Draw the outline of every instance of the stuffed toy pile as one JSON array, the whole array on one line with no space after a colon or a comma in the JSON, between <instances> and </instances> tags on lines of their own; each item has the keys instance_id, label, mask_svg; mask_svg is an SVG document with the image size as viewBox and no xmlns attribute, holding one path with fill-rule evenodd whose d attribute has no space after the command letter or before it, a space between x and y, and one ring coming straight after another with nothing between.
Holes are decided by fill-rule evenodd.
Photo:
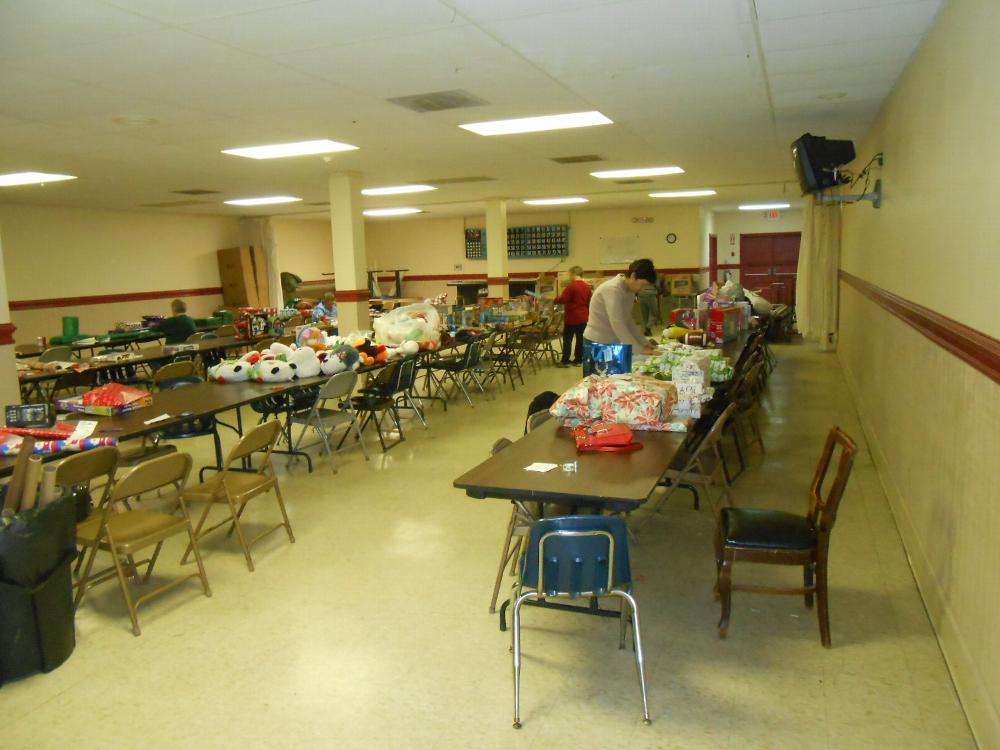
<instances>
[{"instance_id":1,"label":"stuffed toy pile","mask_svg":"<svg viewBox=\"0 0 1000 750\"><path fill-rule=\"evenodd\" d=\"M353 340L328 335L318 328L308 327L299 331L296 344L288 345L275 342L262 352L249 352L238 359L222 361L208 370L208 379L221 383L253 382L264 383L279 383L321 376L329 376L364 365L372 365L416 353L419 347L414 342L398 347L376 345L364 338Z\"/></svg>"}]
</instances>

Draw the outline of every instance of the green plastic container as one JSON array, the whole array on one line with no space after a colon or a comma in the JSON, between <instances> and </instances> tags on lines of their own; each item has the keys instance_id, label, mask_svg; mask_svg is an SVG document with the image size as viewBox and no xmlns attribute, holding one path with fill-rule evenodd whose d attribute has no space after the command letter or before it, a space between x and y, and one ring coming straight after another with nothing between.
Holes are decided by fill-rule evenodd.
<instances>
[{"instance_id":1,"label":"green plastic container","mask_svg":"<svg viewBox=\"0 0 1000 750\"><path fill-rule=\"evenodd\" d=\"M62 337L71 339L79 335L79 318L75 316L64 316L62 319Z\"/></svg>"}]
</instances>

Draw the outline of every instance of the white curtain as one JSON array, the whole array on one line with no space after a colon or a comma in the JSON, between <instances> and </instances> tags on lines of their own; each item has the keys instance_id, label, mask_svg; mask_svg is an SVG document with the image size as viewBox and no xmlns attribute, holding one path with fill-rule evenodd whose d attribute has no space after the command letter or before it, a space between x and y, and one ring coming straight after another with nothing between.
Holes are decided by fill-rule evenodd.
<instances>
[{"instance_id":1,"label":"white curtain","mask_svg":"<svg viewBox=\"0 0 1000 750\"><path fill-rule=\"evenodd\" d=\"M241 221L245 243L262 251L266 260L267 270L269 306L281 308L283 304L283 294L281 286L278 249L271 217L243 217Z\"/></svg>"},{"instance_id":2,"label":"white curtain","mask_svg":"<svg viewBox=\"0 0 1000 750\"><path fill-rule=\"evenodd\" d=\"M806 201L798 264L796 295L796 314L798 330L804 337L818 339L822 351L835 349L838 320L839 286L838 281L841 241L841 210L839 204L817 205L811 195Z\"/></svg>"}]
</instances>

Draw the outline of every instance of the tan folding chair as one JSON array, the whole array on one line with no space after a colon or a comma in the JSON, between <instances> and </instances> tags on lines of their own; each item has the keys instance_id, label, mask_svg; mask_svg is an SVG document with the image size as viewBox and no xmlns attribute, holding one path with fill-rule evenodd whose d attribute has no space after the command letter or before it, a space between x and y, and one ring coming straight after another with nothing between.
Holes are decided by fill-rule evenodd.
<instances>
[{"instance_id":1,"label":"tan folding chair","mask_svg":"<svg viewBox=\"0 0 1000 750\"><path fill-rule=\"evenodd\" d=\"M196 374L196 370L194 362L190 360L182 360L169 363L161 367L153 374L152 383L154 387L158 386L162 381L183 377L188 377Z\"/></svg>"},{"instance_id":2,"label":"tan folding chair","mask_svg":"<svg viewBox=\"0 0 1000 750\"><path fill-rule=\"evenodd\" d=\"M235 531L250 571L254 572L254 565L251 555L251 547L273 531L284 528L292 544L295 540L271 460L271 454L281 432L281 423L277 420L265 422L246 434L230 452L225 461L222 471L207 481L185 490L184 497L187 502L200 502L206 504L195 528L195 537L199 539L226 524L231 525L230 534ZM241 523L241 518L248 502L255 497L273 489L283 521L270 527L248 541ZM204 527L212 507L217 504L225 506L229 511L227 517L207 529ZM265 452L257 470L252 473L238 470L244 459L248 459L260 450ZM183 563L187 558L190 548L182 559Z\"/></svg>"},{"instance_id":3,"label":"tan folding chair","mask_svg":"<svg viewBox=\"0 0 1000 750\"><path fill-rule=\"evenodd\" d=\"M662 485L666 479L670 481L669 489L654 510L658 512L675 491L686 483L697 482L703 486L711 507L715 511L716 503L712 496L712 484L720 484L722 497L731 503L730 483L725 473L720 444L722 433L737 408L736 404L730 403L716 420L705 436L693 450L680 452L661 480ZM699 508L698 495L695 490L695 509Z\"/></svg>"},{"instance_id":4,"label":"tan folding chair","mask_svg":"<svg viewBox=\"0 0 1000 750\"><path fill-rule=\"evenodd\" d=\"M94 585L111 577L106 571L92 576L92 568L98 549L106 549L111 555L114 573L118 580L131 619L133 634L138 637L141 633L137 616L139 606L193 578L199 578L205 595L212 596L183 495L183 490L191 469L192 461L190 454L175 453L142 463L113 483L105 505L77 527L77 542L87 549L87 558L78 586L75 603L77 607L85 592ZM137 565L147 565L141 584L148 583L165 540L174 535L187 535L190 549L194 550L198 571L176 578L133 600L126 571L133 574ZM176 495L180 515L148 510L132 510L128 501L151 492L165 489ZM151 546L155 547L151 557L139 563L133 561L134 554ZM122 558L129 560L127 568L122 563Z\"/></svg>"},{"instance_id":5,"label":"tan folding chair","mask_svg":"<svg viewBox=\"0 0 1000 750\"><path fill-rule=\"evenodd\" d=\"M234 325L225 325L217 327L214 331L215 336L220 337L228 337L236 335L236 329Z\"/></svg>"},{"instance_id":6,"label":"tan folding chair","mask_svg":"<svg viewBox=\"0 0 1000 750\"><path fill-rule=\"evenodd\" d=\"M102 492L96 510L100 510L106 505L113 482L115 473L119 460L119 450L109 445L73 455L59 462L56 467L56 484L65 490L78 487L85 488L89 495L92 489L91 483L96 480L104 479L105 483L101 488ZM78 573L80 567L84 561L86 548L82 548L78 557L74 573Z\"/></svg>"},{"instance_id":7,"label":"tan folding chair","mask_svg":"<svg viewBox=\"0 0 1000 750\"><path fill-rule=\"evenodd\" d=\"M61 345L46 349L38 356L38 362L68 361L72 359L72 348L69 346Z\"/></svg>"}]
</instances>

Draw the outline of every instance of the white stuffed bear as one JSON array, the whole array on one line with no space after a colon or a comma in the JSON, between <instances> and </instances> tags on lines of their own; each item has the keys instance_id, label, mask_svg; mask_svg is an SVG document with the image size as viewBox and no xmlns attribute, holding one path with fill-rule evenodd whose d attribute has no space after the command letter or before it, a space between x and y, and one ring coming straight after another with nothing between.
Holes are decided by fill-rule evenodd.
<instances>
[{"instance_id":1,"label":"white stuffed bear","mask_svg":"<svg viewBox=\"0 0 1000 750\"><path fill-rule=\"evenodd\" d=\"M295 350L288 346L279 342L275 342L270 345L269 350L275 357L286 361L286 362L290 360L291 356Z\"/></svg>"},{"instance_id":2,"label":"white stuffed bear","mask_svg":"<svg viewBox=\"0 0 1000 750\"><path fill-rule=\"evenodd\" d=\"M306 346L295 351L289 359L289 363L295 368L295 376L298 378L308 378L315 377L321 373L321 364L316 352L310 346Z\"/></svg>"},{"instance_id":3,"label":"white stuffed bear","mask_svg":"<svg viewBox=\"0 0 1000 750\"><path fill-rule=\"evenodd\" d=\"M290 363L277 359L272 360L262 360L252 367L251 374L251 378L259 383L271 383L290 382L295 376L295 369Z\"/></svg>"},{"instance_id":4,"label":"white stuffed bear","mask_svg":"<svg viewBox=\"0 0 1000 750\"><path fill-rule=\"evenodd\" d=\"M225 360L210 368L207 373L210 380L222 383L231 383L247 381L250 376L250 364L241 360Z\"/></svg>"}]
</instances>

